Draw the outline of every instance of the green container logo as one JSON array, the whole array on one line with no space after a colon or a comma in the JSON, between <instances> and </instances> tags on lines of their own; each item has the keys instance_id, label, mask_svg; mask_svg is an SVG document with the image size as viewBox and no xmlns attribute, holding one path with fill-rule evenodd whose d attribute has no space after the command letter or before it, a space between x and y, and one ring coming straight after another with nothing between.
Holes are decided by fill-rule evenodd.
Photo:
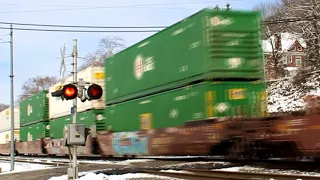
<instances>
[{"instance_id":1,"label":"green container logo","mask_svg":"<svg viewBox=\"0 0 320 180\"><path fill-rule=\"evenodd\" d=\"M27 107L27 113L29 117L32 112L32 107L29 103Z\"/></svg>"},{"instance_id":2,"label":"green container logo","mask_svg":"<svg viewBox=\"0 0 320 180\"><path fill-rule=\"evenodd\" d=\"M156 68L155 67L153 57L143 57L142 55L138 55L135 60L134 63L134 74L137 80L140 80L145 72L151 71Z\"/></svg>"},{"instance_id":3,"label":"green container logo","mask_svg":"<svg viewBox=\"0 0 320 180\"><path fill-rule=\"evenodd\" d=\"M230 58L227 60L227 64L229 69L234 69L239 67L242 63L242 59L240 58Z\"/></svg>"},{"instance_id":4,"label":"green container logo","mask_svg":"<svg viewBox=\"0 0 320 180\"><path fill-rule=\"evenodd\" d=\"M230 25L235 21L231 18L225 18L225 19L221 17L217 16L213 17L210 19L212 27L213 26L218 26L223 25L228 26L226 25Z\"/></svg>"}]
</instances>

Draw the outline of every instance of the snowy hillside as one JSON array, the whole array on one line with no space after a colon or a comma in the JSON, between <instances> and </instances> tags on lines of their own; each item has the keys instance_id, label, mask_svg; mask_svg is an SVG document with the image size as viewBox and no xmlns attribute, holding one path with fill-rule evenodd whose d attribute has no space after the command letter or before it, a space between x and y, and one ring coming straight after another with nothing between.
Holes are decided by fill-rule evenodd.
<instances>
[{"instance_id":1,"label":"snowy hillside","mask_svg":"<svg viewBox=\"0 0 320 180\"><path fill-rule=\"evenodd\" d=\"M303 110L306 108L306 104L302 98L307 95L315 95L320 94L320 90L319 86L320 82L320 73L318 72L311 75L307 80L307 82L301 83L297 85L293 85L292 78L280 79L281 80L272 81L267 83L268 103L268 112L272 113L277 112L287 112Z\"/></svg>"}]
</instances>

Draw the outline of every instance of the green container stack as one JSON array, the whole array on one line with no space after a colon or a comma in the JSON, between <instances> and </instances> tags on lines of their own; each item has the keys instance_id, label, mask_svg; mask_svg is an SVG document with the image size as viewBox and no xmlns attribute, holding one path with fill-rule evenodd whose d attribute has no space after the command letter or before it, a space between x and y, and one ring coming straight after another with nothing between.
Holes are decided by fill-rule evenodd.
<instances>
[{"instance_id":1,"label":"green container stack","mask_svg":"<svg viewBox=\"0 0 320 180\"><path fill-rule=\"evenodd\" d=\"M265 88L264 81L263 51L261 44L261 20L259 12L225 11L218 11L211 9L204 9L184 19L105 60L105 75L106 121L107 129L118 132L146 129L163 128L183 125L189 121L203 120L212 117L234 116L243 113L248 117L264 116L266 108L264 97ZM186 98L180 101L176 98Z\"/></svg>"},{"instance_id":2,"label":"green container stack","mask_svg":"<svg viewBox=\"0 0 320 180\"><path fill-rule=\"evenodd\" d=\"M48 138L49 136L50 126L48 126L49 122L48 118L49 114L48 101L48 96L47 98L48 90L44 90L34 95L29 97L25 100L20 103L20 139L21 141L36 140L42 138Z\"/></svg>"},{"instance_id":3,"label":"green container stack","mask_svg":"<svg viewBox=\"0 0 320 180\"><path fill-rule=\"evenodd\" d=\"M77 123L86 125L85 126L85 128L90 128L91 125L96 125L97 131L100 131L105 129L105 115L104 110L101 110L93 109L91 110L77 113ZM50 129L51 129L50 133L50 137L55 139L59 138L63 138L63 133L64 129L67 124L72 124L73 116L71 115L67 116L65 116L54 119L55 120L50 120Z\"/></svg>"},{"instance_id":4,"label":"green container stack","mask_svg":"<svg viewBox=\"0 0 320 180\"><path fill-rule=\"evenodd\" d=\"M206 79L259 79L263 77L263 53L260 41L260 28L261 30L260 16L258 12L244 12L232 11L228 12L205 9L197 13L128 48L105 60L106 88L106 93L107 105L122 102L140 97L157 93L188 84Z\"/></svg>"}]
</instances>

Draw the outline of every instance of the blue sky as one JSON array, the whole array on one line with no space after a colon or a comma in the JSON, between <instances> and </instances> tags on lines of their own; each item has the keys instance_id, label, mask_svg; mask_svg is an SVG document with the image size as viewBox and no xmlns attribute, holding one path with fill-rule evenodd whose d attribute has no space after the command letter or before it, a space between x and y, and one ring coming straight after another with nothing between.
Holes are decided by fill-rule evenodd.
<instances>
[{"instance_id":1,"label":"blue sky","mask_svg":"<svg viewBox=\"0 0 320 180\"><path fill-rule=\"evenodd\" d=\"M66 1L60 0L51 1L29 0L13 0L0 3L0 21L5 22L31 23L46 24L81 25L112 26L157 26L162 25L167 26L176 22L194 13L203 8L217 5L225 6L226 2L230 2L233 9L250 10L256 4L265 0L214 0L210 1L200 0L177 0L173 1L167 0L139 0L135 1L129 0L105 1L101 0L92 0L88 1L78 0L70 0ZM60 58L60 48L65 42L66 46L66 53L71 54L74 37L78 40L79 57L83 57L89 53L95 51L98 46L98 42L102 37L109 36L119 36L125 40L125 45L129 46L153 34L154 33L73 33L51 32L14 31L14 82L15 96L19 95L21 91L21 86L28 78L41 75L59 76ZM4 103L9 104L10 100L10 44L4 43L0 45L0 86L1 90L0 99L0 103ZM0 40L9 41L9 30L0 30ZM66 63L70 64L72 59L68 58ZM67 71L71 71L71 66L67 66ZM0 27L9 27L9 25L0 25ZM136 6L138 5L153 5L151 6ZM19 26L22 29L27 27ZM82 59L79 59L80 64Z\"/></svg>"}]
</instances>

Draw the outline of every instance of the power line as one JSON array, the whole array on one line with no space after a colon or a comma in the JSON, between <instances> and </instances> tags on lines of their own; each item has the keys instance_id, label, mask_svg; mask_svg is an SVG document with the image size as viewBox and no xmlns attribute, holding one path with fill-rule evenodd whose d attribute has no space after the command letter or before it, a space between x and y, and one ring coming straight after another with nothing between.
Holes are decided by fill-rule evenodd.
<instances>
[{"instance_id":1,"label":"power line","mask_svg":"<svg viewBox=\"0 0 320 180\"><path fill-rule=\"evenodd\" d=\"M169 26L98 26L78 25L67 25L47 24L42 24L26 23L6 22L4 22L0 21L0 24L5 24L9 25L10 24L14 25L27 26L49 27L53 27L70 28L82 28L101 29L133 29L154 28L166 28ZM264 19L263 24L267 25L268 24L275 24L282 23L295 22L309 20L313 20L317 18L318 17L310 16L305 16L307 17L293 18L287 19L269 20L265 20ZM25 28L20 28L22 30L24 29L28 30ZM19 29L19 28L15 28L15 29ZM60 30L58 31L62 31L64 30Z\"/></svg>"},{"instance_id":2,"label":"power line","mask_svg":"<svg viewBox=\"0 0 320 180\"><path fill-rule=\"evenodd\" d=\"M111 29L109 28L116 29L131 29L149 28L167 28L167 26L125 26L119 27L121 26L95 26L77 25L66 25L48 24L37 24L19 23L5 22L1 22L0 20L0 24L8 24L24 26L30 26L51 27L55 27L72 28L89 28L96 29L94 28L101 29Z\"/></svg>"},{"instance_id":3,"label":"power line","mask_svg":"<svg viewBox=\"0 0 320 180\"><path fill-rule=\"evenodd\" d=\"M116 6L81 6L67 5L49 4L44 5L43 3L42 5L36 4L22 4L14 3L10 4L6 3L7 4L2 4L2 6L29 6L46 7L69 7L86 8L116 8L120 7L145 6L152 6L163 5L161 6L173 5L178 4L176 5L183 4L193 4L202 3L213 2L217 2L226 1L224 0L208 0L206 1L190 1L182 2L170 3L146 4L134 5ZM228 2L238 2L242 0L240 0L228 0Z\"/></svg>"},{"instance_id":4,"label":"power line","mask_svg":"<svg viewBox=\"0 0 320 180\"><path fill-rule=\"evenodd\" d=\"M50 27L71 28L82 28L103 29L131 29L129 28L136 29L147 28L151 28L151 30L75 30L55 29L51 29L29 28L13 28L13 30L30 31L37 31L58 32L63 32L94 33L135 33L154 32L158 32L161 30L155 30L155 28L166 28L169 26L115 26L99 26L71 25L43 24L36 24L18 23L4 22L0 22L0 24L8 24L26 26ZM308 21L313 20L318 18L319 17L311 16L305 16L307 17L294 18L286 19L270 20L266 20L261 23L264 25L269 25L282 23L286 23L304 21ZM9 29L11 28L5 27L0 27L0 29Z\"/></svg>"},{"instance_id":5,"label":"power line","mask_svg":"<svg viewBox=\"0 0 320 180\"><path fill-rule=\"evenodd\" d=\"M221 2L221 0L211 0L209 1L194 1L184 2L168 3L150 4L143 4L131 5L113 6L83 6L85 7L78 6L80 8L74 8L56 9L37 10L30 10L14 11L0 12L0 14L11 13L20 13L39 12L43 12L62 11L80 10L84 10L103 9L110 9L129 8L143 7L158 6L179 5L186 4L195 4L204 3ZM241 1L239 0L228 0L231 1ZM60 6L58 5L51 5L52 6ZM47 6L51 6L49 5L47 5ZM77 7L76 6L72 6L75 7ZM44 6L46 6L45 4Z\"/></svg>"},{"instance_id":6,"label":"power line","mask_svg":"<svg viewBox=\"0 0 320 180\"><path fill-rule=\"evenodd\" d=\"M40 31L57 32L68 32L91 33L135 33L152 32L159 32L159 30L121 30L99 30L95 31L89 30L72 30L54 29L45 29L27 28L12 28L14 30L31 31ZM7 27L6 27L0 27L0 29L11 29Z\"/></svg>"}]
</instances>

